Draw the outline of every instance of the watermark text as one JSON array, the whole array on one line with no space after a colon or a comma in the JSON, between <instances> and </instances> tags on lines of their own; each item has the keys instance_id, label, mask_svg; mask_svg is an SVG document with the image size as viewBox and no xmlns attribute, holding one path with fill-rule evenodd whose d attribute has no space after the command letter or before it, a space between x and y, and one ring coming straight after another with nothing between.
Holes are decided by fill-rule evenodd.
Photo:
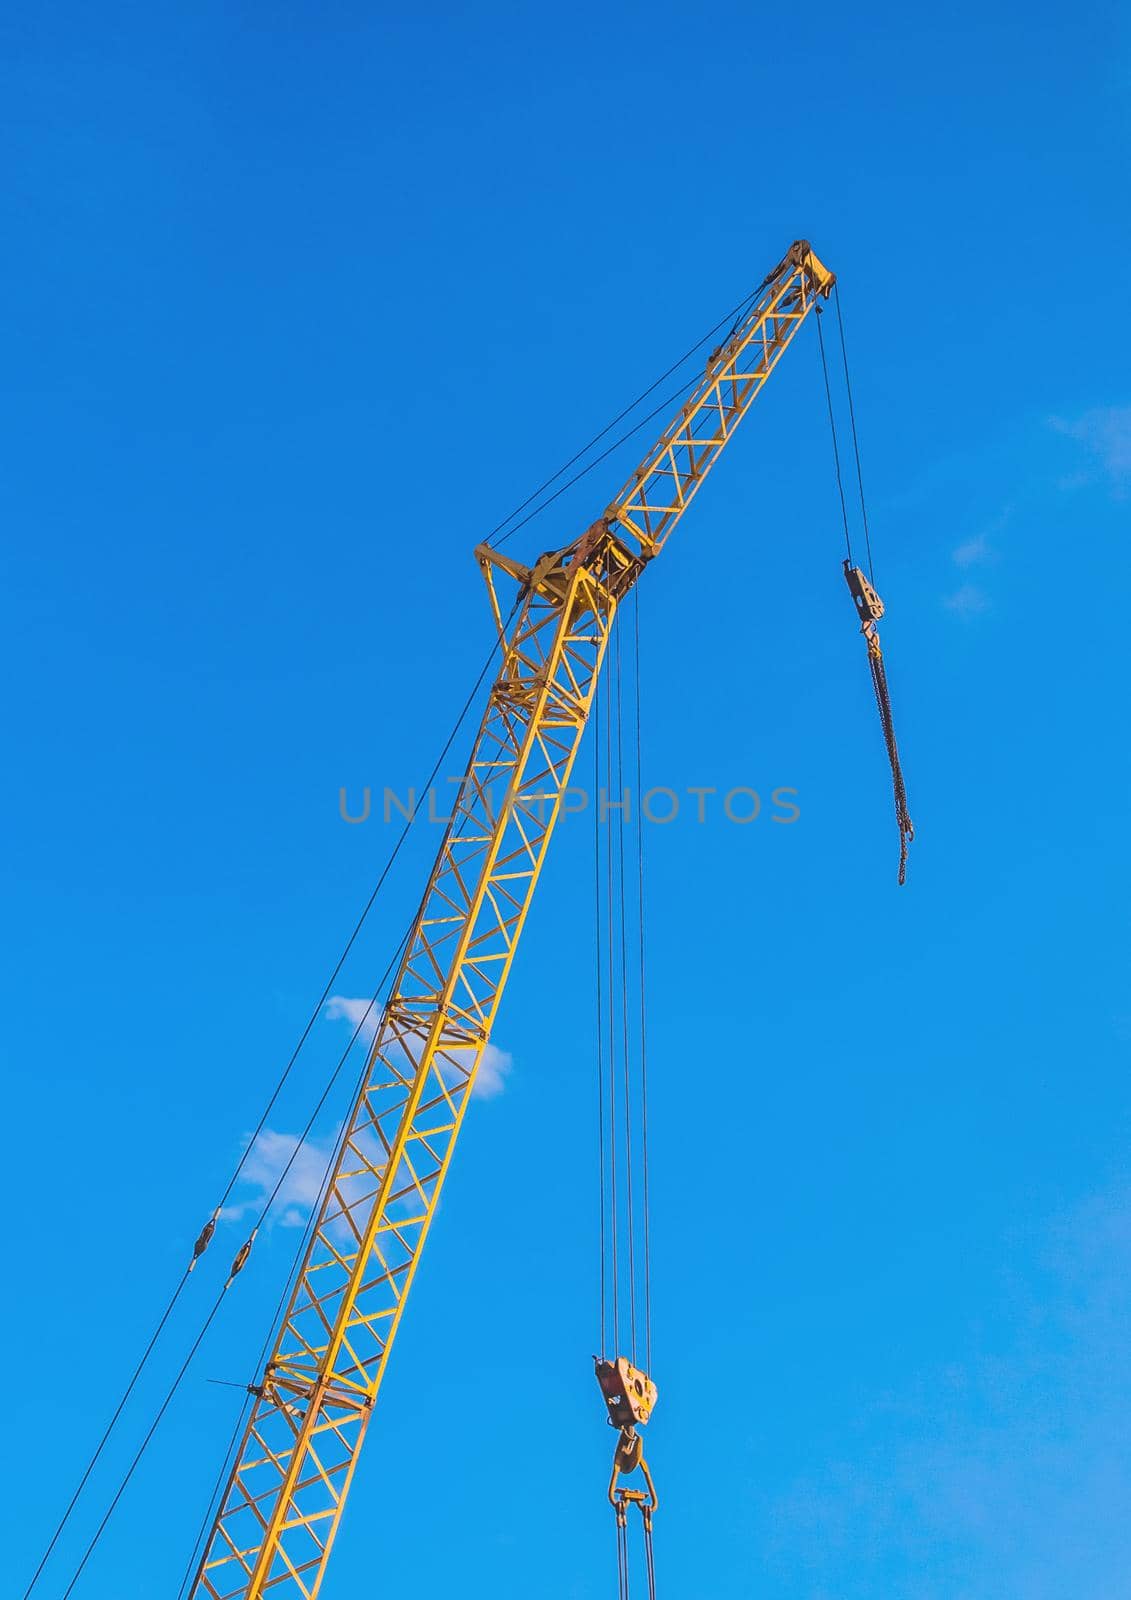
<instances>
[{"instance_id":1,"label":"watermark text","mask_svg":"<svg viewBox=\"0 0 1131 1600\"><path fill-rule=\"evenodd\" d=\"M762 819L784 826L797 822L801 814L797 788L783 784L766 790L743 784L726 787L715 785L653 786L636 795L628 786L618 792L602 787L594 793L584 786L571 785L559 790L540 789L536 784L515 789L502 785L470 784L457 776L425 790L365 786L359 790L339 789L338 808L341 819L352 826L375 821L388 825L420 818L434 825L448 826L459 808L493 820L508 806L548 822L556 806L562 818L595 811L597 824L640 821L661 826L684 820L700 825L720 821L743 827Z\"/></svg>"}]
</instances>

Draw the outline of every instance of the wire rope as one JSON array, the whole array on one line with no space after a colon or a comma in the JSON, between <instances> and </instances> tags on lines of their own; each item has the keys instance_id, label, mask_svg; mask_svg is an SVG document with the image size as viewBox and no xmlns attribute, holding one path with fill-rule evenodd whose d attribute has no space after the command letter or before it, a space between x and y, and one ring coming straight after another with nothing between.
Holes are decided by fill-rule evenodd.
<instances>
[{"instance_id":1,"label":"wire rope","mask_svg":"<svg viewBox=\"0 0 1131 1600\"><path fill-rule=\"evenodd\" d=\"M821 315L818 307L815 316L833 449L836 480L839 496L849 564L853 562L847 505L843 483L839 449L833 404L822 327Z\"/></svg>"},{"instance_id":2,"label":"wire rope","mask_svg":"<svg viewBox=\"0 0 1131 1600\"><path fill-rule=\"evenodd\" d=\"M469 694L422 790L393 846L367 902L355 924L315 1006L228 1181L200 1239L210 1243L211 1230L234 1189L257 1138L261 1134L321 1011L401 850L424 801L480 689L499 646L496 640L470 694ZM28 1600L67 1525L161 1335L186 1286L199 1255L195 1255L182 1274L139 1358L122 1394L39 1561L21 1600ZM517 599L507 622L512 619L518 604ZM283 1172L289 1172L295 1154Z\"/></svg>"},{"instance_id":3,"label":"wire rope","mask_svg":"<svg viewBox=\"0 0 1131 1600\"><path fill-rule=\"evenodd\" d=\"M732 332L760 291L756 290L746 296L681 356L536 489L522 501L490 531L484 542L490 544L495 540L500 545L522 526L541 513L557 497L557 493L504 534L502 530L584 456L688 360L722 328L730 322ZM599 463L610 452L606 451L559 491L563 492ZM642 421L610 448L615 449L642 425Z\"/></svg>"},{"instance_id":4,"label":"wire rope","mask_svg":"<svg viewBox=\"0 0 1131 1600\"><path fill-rule=\"evenodd\" d=\"M94 1534L89 1542L62 1595L62 1600L68 1600L107 1527L137 1467L145 1453L204 1338L216 1316L235 1275L229 1277L220 1291L138 1448Z\"/></svg>"},{"instance_id":5,"label":"wire rope","mask_svg":"<svg viewBox=\"0 0 1131 1600\"><path fill-rule=\"evenodd\" d=\"M334 1146L327 1159L317 1196L293 1257L289 1270L253 1369L257 1375L262 1369L302 1263L306 1256L349 1132L348 1122L344 1122ZM178 1594L180 1600L196 1566L199 1546L214 1518L218 1494L230 1473L230 1461L242 1429L249 1399L255 1397L257 1390L254 1385L246 1385L247 1396L208 1501L206 1511L192 1548ZM382 989L396 964L401 961L416 919L403 937L395 955L387 965L381 981L364 1015L358 1023L335 1072L340 1070L360 1035ZM370 1054L367 1050L353 1098L355 1102L369 1071ZM305 1134L295 1147L297 1152L305 1141ZM313 1124L312 1116L307 1132Z\"/></svg>"},{"instance_id":6,"label":"wire rope","mask_svg":"<svg viewBox=\"0 0 1131 1600\"><path fill-rule=\"evenodd\" d=\"M875 585L869 526L865 498L851 382L850 378L838 284L834 283L834 301L836 309L854 452L870 582Z\"/></svg>"},{"instance_id":7,"label":"wire rope","mask_svg":"<svg viewBox=\"0 0 1131 1600\"><path fill-rule=\"evenodd\" d=\"M211 1232L276 1102L395 861L500 647L496 638L486 660L392 848L374 888L343 949L315 1007L226 1186L206 1230L201 1234L196 1254L183 1273L146 1346L25 1591L23 1600L31 1595L96 1466L202 1251L201 1239L210 1242ZM279 1175L244 1248L246 1252L280 1192L392 970L391 962L327 1083ZM85 1566L155 1432L227 1290L239 1270L232 1273L213 1306L176 1379L117 1490L64 1595L66 1599ZM511 622L520 602L518 596L506 621ZM399 960L407 934L393 961Z\"/></svg>"},{"instance_id":8,"label":"wire rope","mask_svg":"<svg viewBox=\"0 0 1131 1600\"><path fill-rule=\"evenodd\" d=\"M23 1596L23 1600L28 1600L56 1546L124 1409L151 1354L183 1291L192 1268L191 1264L185 1268L172 1295L168 1301L130 1377L114 1411L104 1429L71 1497L48 1542Z\"/></svg>"},{"instance_id":9,"label":"wire rope","mask_svg":"<svg viewBox=\"0 0 1131 1600\"><path fill-rule=\"evenodd\" d=\"M599 797L601 790L600 751L600 717L601 687L599 679L593 697L593 815L596 1041L598 1130L599 1224L600 1247L599 1274L600 1334L598 1349L603 1358L607 1352L607 1290L606 1279L608 1248L606 1214L606 1176L604 1063L603 966L601 908L601 871Z\"/></svg>"},{"instance_id":10,"label":"wire rope","mask_svg":"<svg viewBox=\"0 0 1131 1600\"><path fill-rule=\"evenodd\" d=\"M637 917L639 937L638 962L639 999L640 1101L641 1127L644 1288L645 1360L647 1372L651 1373L653 1360L649 1149L646 1002L645 867L642 771L640 610L639 591L637 586L633 592L635 707L635 754L637 865Z\"/></svg>"},{"instance_id":11,"label":"wire rope","mask_svg":"<svg viewBox=\"0 0 1131 1600\"><path fill-rule=\"evenodd\" d=\"M599 465L646 425L660 415L669 411L672 404L681 397L699 381L698 377L692 377L671 393L656 407L625 432L587 466L564 483L538 507L523 518L497 540L494 547L498 548L535 517L540 514L578 482Z\"/></svg>"},{"instance_id":12,"label":"wire rope","mask_svg":"<svg viewBox=\"0 0 1131 1600\"><path fill-rule=\"evenodd\" d=\"M280 1192L293 1163L306 1141L340 1074L342 1069L394 967L398 962L409 937L407 933L386 968L378 987L307 1121L306 1125L268 1198L260 1209L258 1219L247 1240L235 1257L232 1268L130 1463L105 1513L78 1564L62 1597L67 1600L96 1548L189 1368L228 1291L245 1264L251 1244Z\"/></svg>"},{"instance_id":13,"label":"wire rope","mask_svg":"<svg viewBox=\"0 0 1131 1600\"><path fill-rule=\"evenodd\" d=\"M217 1499L229 1477L233 1456L244 1429L244 1425L252 1402L255 1397L251 1386L245 1386L244 1398L233 1428L200 1525L177 1593L177 1600L182 1600L197 1568L197 1552L213 1520Z\"/></svg>"},{"instance_id":14,"label":"wire rope","mask_svg":"<svg viewBox=\"0 0 1131 1600\"><path fill-rule=\"evenodd\" d=\"M620 1226L616 1068L615 937L613 910L613 859L611 830L607 830L604 849L605 867L605 908L607 929L606 968L607 986L608 1070L611 1238L612 1311L613 1355L620 1349L620 1294L619 1239ZM605 761L606 786L599 798L599 808L604 814L601 819L607 825L608 801L613 769L612 747L615 664L615 656L613 669L606 672ZM611 627L616 628L615 615Z\"/></svg>"},{"instance_id":15,"label":"wire rope","mask_svg":"<svg viewBox=\"0 0 1131 1600\"><path fill-rule=\"evenodd\" d=\"M624 731L623 727L624 683L621 654L621 632L618 625L614 642L617 692L616 705L617 840L618 910L623 1098L628 1279L629 1334L633 1365L638 1365L637 1324L636 1310L637 1290L635 1236L635 1215L636 1203L633 1161L633 1112L631 1095L628 984L628 965L626 908L625 841L626 828L624 776Z\"/></svg>"}]
</instances>

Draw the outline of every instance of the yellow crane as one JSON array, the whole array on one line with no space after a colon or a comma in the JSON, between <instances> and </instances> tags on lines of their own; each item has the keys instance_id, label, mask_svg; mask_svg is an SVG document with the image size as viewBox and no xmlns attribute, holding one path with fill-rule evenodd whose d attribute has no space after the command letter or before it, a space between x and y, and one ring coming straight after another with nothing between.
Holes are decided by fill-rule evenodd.
<instances>
[{"instance_id":1,"label":"yellow crane","mask_svg":"<svg viewBox=\"0 0 1131 1600\"><path fill-rule=\"evenodd\" d=\"M503 654L445 834L370 1050L311 1235L193 1581L193 1600L312 1600L320 1589L364 1439L579 747L618 606L663 546L791 341L835 280L806 242L800 240L765 279L752 305L709 360L689 399L600 517L570 544L524 566L485 544L477 549ZM642 1463L635 1423L646 1421L656 1394L648 1378L622 1359L597 1368L611 1418L620 1429L611 1498L619 1476ZM876 630L864 599L860 615ZM634 1497L650 1517L646 1495Z\"/></svg>"}]
</instances>

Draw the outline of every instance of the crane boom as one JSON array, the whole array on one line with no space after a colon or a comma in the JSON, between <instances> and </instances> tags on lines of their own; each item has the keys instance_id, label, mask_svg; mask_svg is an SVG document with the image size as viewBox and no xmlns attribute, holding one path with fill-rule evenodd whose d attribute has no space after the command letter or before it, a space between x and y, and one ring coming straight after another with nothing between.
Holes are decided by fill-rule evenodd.
<instances>
[{"instance_id":1,"label":"crane boom","mask_svg":"<svg viewBox=\"0 0 1131 1600\"><path fill-rule=\"evenodd\" d=\"M193 1583L193 1600L313 1599L319 1590L372 1411L570 776L618 605L668 537L792 338L834 280L805 242L798 242L760 287L756 301L710 360L692 395L598 522L571 544L526 568L481 545L478 551L504 653L425 893L375 1035L299 1271ZM516 606L506 619L495 588L500 571L519 582Z\"/></svg>"}]
</instances>

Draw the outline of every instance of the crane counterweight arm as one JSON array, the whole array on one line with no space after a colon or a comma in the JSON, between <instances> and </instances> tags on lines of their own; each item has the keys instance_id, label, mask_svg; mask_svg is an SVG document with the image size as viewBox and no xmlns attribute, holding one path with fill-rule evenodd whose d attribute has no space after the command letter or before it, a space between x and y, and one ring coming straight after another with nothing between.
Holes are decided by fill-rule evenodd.
<instances>
[{"instance_id":1,"label":"crane counterweight arm","mask_svg":"<svg viewBox=\"0 0 1131 1600\"><path fill-rule=\"evenodd\" d=\"M504 652L446 830L342 1136L304 1259L276 1336L191 1592L195 1600L313 1600L319 1591L362 1444L589 714L617 605L664 543L818 297L827 296L833 280L806 243L798 243L766 279L753 306L711 358L696 390L602 517L572 543L526 568L481 545L478 551ZM517 607L506 620L494 586L498 572L519 585ZM442 1526L443 1497L434 1497L437 1526Z\"/></svg>"}]
</instances>

